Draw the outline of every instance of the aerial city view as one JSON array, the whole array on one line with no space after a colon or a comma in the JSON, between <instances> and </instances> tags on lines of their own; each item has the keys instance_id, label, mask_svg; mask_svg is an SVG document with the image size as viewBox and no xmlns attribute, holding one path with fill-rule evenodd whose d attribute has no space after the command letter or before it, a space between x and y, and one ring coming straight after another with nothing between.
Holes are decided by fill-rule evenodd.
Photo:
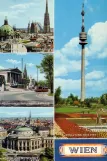
<instances>
[{"instance_id":1,"label":"aerial city view","mask_svg":"<svg viewBox=\"0 0 107 161\"><path fill-rule=\"evenodd\" d=\"M53 17L53 13L54 9L53 0L52 0L48 2L48 0L43 0L39 2L37 0L33 0L33 2L30 2L27 0L27 2L25 3L18 4L17 1L8 1L6 0L2 3L6 3L2 9L3 4L0 8L1 12L0 13L0 52L8 53L9 52L13 53L24 52L22 53L31 52L53 52L54 44L54 36ZM4 15L4 19L3 21L3 17Z\"/></svg>"},{"instance_id":2,"label":"aerial city view","mask_svg":"<svg viewBox=\"0 0 107 161\"><path fill-rule=\"evenodd\" d=\"M54 146L53 141L53 108L48 108L44 107L38 108L31 108L23 107L17 108L14 112L14 106L13 108L7 107L7 109L5 112L5 108L0 107L0 157L1 161L45 161L43 160L49 161L53 161L53 150Z\"/></svg>"},{"instance_id":3,"label":"aerial city view","mask_svg":"<svg viewBox=\"0 0 107 161\"><path fill-rule=\"evenodd\" d=\"M31 106L35 107L40 106L48 106L52 107L53 105L53 54L32 54L30 53L25 55L9 54L1 54L0 57L0 102L0 106Z\"/></svg>"}]
</instances>

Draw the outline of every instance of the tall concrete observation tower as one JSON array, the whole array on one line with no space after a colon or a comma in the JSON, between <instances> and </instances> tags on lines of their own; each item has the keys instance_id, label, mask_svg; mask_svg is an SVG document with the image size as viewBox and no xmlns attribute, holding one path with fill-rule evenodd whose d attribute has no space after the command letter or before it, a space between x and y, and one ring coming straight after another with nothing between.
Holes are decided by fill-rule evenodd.
<instances>
[{"instance_id":1,"label":"tall concrete observation tower","mask_svg":"<svg viewBox=\"0 0 107 161\"><path fill-rule=\"evenodd\" d=\"M81 102L84 102L85 98L85 46L87 43L86 39L87 41L87 33L85 32L84 19L85 12L84 11L84 5L83 3L81 15L82 15L82 24L81 31L79 35L79 40L80 40L79 44L80 44L82 48L81 53Z\"/></svg>"}]
</instances>

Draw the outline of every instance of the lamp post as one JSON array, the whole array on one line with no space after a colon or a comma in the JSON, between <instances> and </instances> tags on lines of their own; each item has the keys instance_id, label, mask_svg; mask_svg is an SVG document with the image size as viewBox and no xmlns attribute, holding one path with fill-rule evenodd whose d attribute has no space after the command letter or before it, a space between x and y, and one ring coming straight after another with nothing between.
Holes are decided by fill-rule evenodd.
<instances>
[{"instance_id":1,"label":"lamp post","mask_svg":"<svg viewBox=\"0 0 107 161\"><path fill-rule=\"evenodd\" d=\"M36 65L37 71L37 86L38 84L38 79L39 81L38 77L39 79L39 74L38 69L39 71L40 67L39 65Z\"/></svg>"}]
</instances>

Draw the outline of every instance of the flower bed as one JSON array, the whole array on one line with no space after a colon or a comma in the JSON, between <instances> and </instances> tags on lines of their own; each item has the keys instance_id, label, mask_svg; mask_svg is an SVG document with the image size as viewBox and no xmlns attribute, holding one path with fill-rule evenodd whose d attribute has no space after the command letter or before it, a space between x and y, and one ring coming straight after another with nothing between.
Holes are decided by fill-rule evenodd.
<instances>
[{"instance_id":1,"label":"flower bed","mask_svg":"<svg viewBox=\"0 0 107 161\"><path fill-rule=\"evenodd\" d=\"M65 119L66 118L61 119L63 118L56 118L55 120L58 125L65 133L67 138L97 138L97 137L96 133L95 133L90 130L88 130L82 127L79 127L77 124Z\"/></svg>"}]
</instances>

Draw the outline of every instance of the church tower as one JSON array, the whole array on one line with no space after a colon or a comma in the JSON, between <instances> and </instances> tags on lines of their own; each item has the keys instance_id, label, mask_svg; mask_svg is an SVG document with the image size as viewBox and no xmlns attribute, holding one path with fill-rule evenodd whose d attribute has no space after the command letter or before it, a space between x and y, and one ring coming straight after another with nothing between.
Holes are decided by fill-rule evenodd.
<instances>
[{"instance_id":1,"label":"church tower","mask_svg":"<svg viewBox=\"0 0 107 161\"><path fill-rule=\"evenodd\" d=\"M30 33L30 21L28 24L28 33Z\"/></svg>"},{"instance_id":2,"label":"church tower","mask_svg":"<svg viewBox=\"0 0 107 161\"><path fill-rule=\"evenodd\" d=\"M31 112L30 110L29 119L30 121L31 119Z\"/></svg>"},{"instance_id":3,"label":"church tower","mask_svg":"<svg viewBox=\"0 0 107 161\"><path fill-rule=\"evenodd\" d=\"M44 33L49 33L50 31L50 20L48 10L48 0L46 0L46 10L44 16Z\"/></svg>"},{"instance_id":4,"label":"church tower","mask_svg":"<svg viewBox=\"0 0 107 161\"><path fill-rule=\"evenodd\" d=\"M29 117L29 121L28 119L29 126L31 123L31 112L30 110Z\"/></svg>"},{"instance_id":5,"label":"church tower","mask_svg":"<svg viewBox=\"0 0 107 161\"><path fill-rule=\"evenodd\" d=\"M34 29L35 25L33 21L32 20L30 32L33 33L34 33Z\"/></svg>"}]
</instances>

